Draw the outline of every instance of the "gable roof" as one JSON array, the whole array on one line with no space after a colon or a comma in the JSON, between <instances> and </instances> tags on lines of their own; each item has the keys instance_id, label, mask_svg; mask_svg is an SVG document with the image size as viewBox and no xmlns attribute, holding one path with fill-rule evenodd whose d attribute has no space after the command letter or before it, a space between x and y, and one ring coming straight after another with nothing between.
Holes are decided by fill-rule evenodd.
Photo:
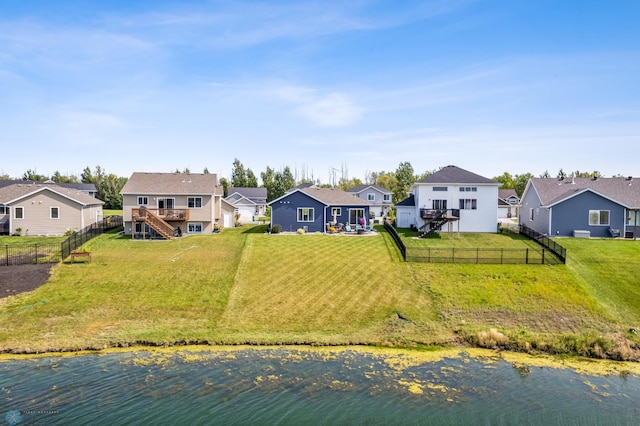
<instances>
[{"instance_id":1,"label":"gable roof","mask_svg":"<svg viewBox=\"0 0 640 426\"><path fill-rule=\"evenodd\" d=\"M449 165L421 180L415 183L438 184L483 184L500 185L500 183L452 165Z\"/></svg>"},{"instance_id":2,"label":"gable roof","mask_svg":"<svg viewBox=\"0 0 640 426\"><path fill-rule=\"evenodd\" d=\"M358 185L352 188L348 189L347 188L347 192L352 193L358 193L365 191L366 189L371 188L376 190L384 194L392 194L393 192L381 187L377 185L369 184L365 184L361 185Z\"/></svg>"},{"instance_id":3,"label":"gable roof","mask_svg":"<svg viewBox=\"0 0 640 426\"><path fill-rule=\"evenodd\" d=\"M266 201L267 195L267 189L262 187L233 187L228 189L228 198L237 193L243 197L250 199L265 199Z\"/></svg>"},{"instance_id":4,"label":"gable roof","mask_svg":"<svg viewBox=\"0 0 640 426\"><path fill-rule=\"evenodd\" d=\"M609 199L628 208L636 209L640 209L640 179L628 178L570 178L562 180L555 178L531 178L529 182L539 196L543 206L551 206L585 192L590 191Z\"/></svg>"},{"instance_id":5,"label":"gable roof","mask_svg":"<svg viewBox=\"0 0 640 426\"><path fill-rule=\"evenodd\" d=\"M16 184L28 185L29 184L53 184L64 188L75 189L86 192L95 192L96 188L94 184L90 183L57 183L51 180L43 181L19 180L0 180L0 188L11 185Z\"/></svg>"},{"instance_id":6,"label":"gable roof","mask_svg":"<svg viewBox=\"0 0 640 426\"><path fill-rule=\"evenodd\" d=\"M289 192L275 200L272 201L268 204L270 205L282 199L287 197L296 192L301 192L328 206L371 206L370 202L361 199L348 192L335 188L319 188L314 186L306 188L298 189Z\"/></svg>"},{"instance_id":7,"label":"gable roof","mask_svg":"<svg viewBox=\"0 0 640 426\"><path fill-rule=\"evenodd\" d=\"M508 198L513 197L518 198L517 194L515 190L516 189L499 189L498 192L498 197L503 200L505 200Z\"/></svg>"},{"instance_id":8,"label":"gable roof","mask_svg":"<svg viewBox=\"0 0 640 426\"><path fill-rule=\"evenodd\" d=\"M218 183L217 174L171 173L156 173L134 172L129 179L120 192L121 195L155 194L162 195L223 195L223 189Z\"/></svg>"},{"instance_id":9,"label":"gable roof","mask_svg":"<svg viewBox=\"0 0 640 426\"><path fill-rule=\"evenodd\" d=\"M288 193L292 192L296 191L295 190L308 188L313 187L315 187L315 184L306 182L299 184L292 188L284 192Z\"/></svg>"},{"instance_id":10,"label":"gable roof","mask_svg":"<svg viewBox=\"0 0 640 426\"><path fill-rule=\"evenodd\" d=\"M8 205L16 202L28 196L45 191L49 191L56 194L73 201L83 206L92 205L102 205L104 202L77 189L67 188L52 184L36 184L30 183L26 184L20 183L0 187L0 204Z\"/></svg>"}]
</instances>

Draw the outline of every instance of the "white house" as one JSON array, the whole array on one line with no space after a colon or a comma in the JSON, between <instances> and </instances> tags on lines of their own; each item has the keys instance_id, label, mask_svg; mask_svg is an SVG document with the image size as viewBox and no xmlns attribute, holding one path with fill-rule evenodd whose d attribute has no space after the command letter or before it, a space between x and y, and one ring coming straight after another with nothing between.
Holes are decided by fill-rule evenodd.
<instances>
[{"instance_id":1,"label":"white house","mask_svg":"<svg viewBox=\"0 0 640 426\"><path fill-rule=\"evenodd\" d=\"M228 189L228 195L225 200L234 206L238 222L244 224L257 222L259 218L266 215L267 199L267 188L237 187Z\"/></svg>"},{"instance_id":2,"label":"white house","mask_svg":"<svg viewBox=\"0 0 640 426\"><path fill-rule=\"evenodd\" d=\"M451 165L443 168L411 186L409 197L396 205L397 227L409 227L414 226L423 231L428 231L430 227L442 227L446 222L452 231L467 232L497 232L498 211L496 203L500 183Z\"/></svg>"}]
</instances>

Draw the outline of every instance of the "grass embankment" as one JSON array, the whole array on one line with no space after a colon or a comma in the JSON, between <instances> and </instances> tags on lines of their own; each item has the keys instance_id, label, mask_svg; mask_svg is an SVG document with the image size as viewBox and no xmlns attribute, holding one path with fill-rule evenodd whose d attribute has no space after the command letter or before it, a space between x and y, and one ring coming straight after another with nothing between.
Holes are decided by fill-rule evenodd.
<instances>
[{"instance_id":1,"label":"grass embankment","mask_svg":"<svg viewBox=\"0 0 640 426\"><path fill-rule=\"evenodd\" d=\"M0 351L26 352L146 344L165 345L202 342L226 344L305 344L328 345L357 344L408 346L464 344L532 352L566 353L621 359L636 359L635 335L627 332L640 313L640 290L634 289L640 252L638 242L591 240L562 240L570 252L567 265L463 265L403 263L387 233L371 237L308 235L263 235L264 227L229 229L219 235L192 236L171 241L134 241L108 233L87 243L93 254L93 264L56 265L51 280L37 291L0 300ZM511 235L453 236L449 244L478 246L478 238L491 246L526 246L531 243ZM445 243L443 238L407 241L416 245Z\"/></svg>"}]
</instances>

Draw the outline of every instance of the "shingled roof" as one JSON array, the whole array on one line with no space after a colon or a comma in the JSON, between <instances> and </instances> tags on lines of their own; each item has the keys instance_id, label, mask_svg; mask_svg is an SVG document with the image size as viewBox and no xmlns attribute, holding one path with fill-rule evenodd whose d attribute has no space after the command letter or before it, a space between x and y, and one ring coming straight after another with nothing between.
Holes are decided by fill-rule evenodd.
<instances>
[{"instance_id":1,"label":"shingled roof","mask_svg":"<svg viewBox=\"0 0 640 426\"><path fill-rule=\"evenodd\" d=\"M29 195L44 191L49 191L53 192L78 203L85 206L90 205L104 204L104 202L77 189L63 187L55 184L35 183L18 183L0 187L0 204L9 204L17 201Z\"/></svg>"},{"instance_id":2,"label":"shingled roof","mask_svg":"<svg viewBox=\"0 0 640 426\"><path fill-rule=\"evenodd\" d=\"M216 174L170 173L157 173L135 172L131 176L120 192L123 195L138 195L140 194L159 195L223 195L223 188L219 186Z\"/></svg>"},{"instance_id":3,"label":"shingled roof","mask_svg":"<svg viewBox=\"0 0 640 426\"><path fill-rule=\"evenodd\" d=\"M551 206L586 191L592 191L598 194L614 201L628 208L635 209L640 209L640 179L636 178L568 178L563 180L555 178L532 178L529 184L533 186L541 201L544 206Z\"/></svg>"},{"instance_id":4,"label":"shingled roof","mask_svg":"<svg viewBox=\"0 0 640 426\"><path fill-rule=\"evenodd\" d=\"M392 194L393 192L377 185L371 184L361 184L363 185L358 185L347 190L347 192L354 193L359 193L369 188L372 188L379 191L379 192L387 194Z\"/></svg>"},{"instance_id":5,"label":"shingled roof","mask_svg":"<svg viewBox=\"0 0 640 426\"><path fill-rule=\"evenodd\" d=\"M337 206L342 205L358 205L367 206L372 204L357 197L352 194L339 189L327 188L311 187L300 189L300 191L322 202L327 205Z\"/></svg>"},{"instance_id":6,"label":"shingled roof","mask_svg":"<svg viewBox=\"0 0 640 426\"><path fill-rule=\"evenodd\" d=\"M233 187L228 189L229 197L235 193L236 193L246 198L251 199L267 199L267 189L263 187Z\"/></svg>"},{"instance_id":7,"label":"shingled roof","mask_svg":"<svg viewBox=\"0 0 640 426\"><path fill-rule=\"evenodd\" d=\"M449 165L419 181L416 183L443 184L494 184L498 185L500 183L476 174L452 165Z\"/></svg>"}]
</instances>

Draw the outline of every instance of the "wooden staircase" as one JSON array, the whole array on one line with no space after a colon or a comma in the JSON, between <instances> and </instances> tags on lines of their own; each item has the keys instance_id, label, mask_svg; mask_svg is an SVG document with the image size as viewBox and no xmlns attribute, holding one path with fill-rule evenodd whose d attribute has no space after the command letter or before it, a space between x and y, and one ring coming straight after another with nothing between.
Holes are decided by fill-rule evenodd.
<instances>
[{"instance_id":1,"label":"wooden staircase","mask_svg":"<svg viewBox=\"0 0 640 426\"><path fill-rule=\"evenodd\" d=\"M174 228L169 224L159 217L154 213L148 209L145 209L137 218L147 224L154 230L163 237L168 240L173 239L174 235Z\"/></svg>"}]
</instances>

